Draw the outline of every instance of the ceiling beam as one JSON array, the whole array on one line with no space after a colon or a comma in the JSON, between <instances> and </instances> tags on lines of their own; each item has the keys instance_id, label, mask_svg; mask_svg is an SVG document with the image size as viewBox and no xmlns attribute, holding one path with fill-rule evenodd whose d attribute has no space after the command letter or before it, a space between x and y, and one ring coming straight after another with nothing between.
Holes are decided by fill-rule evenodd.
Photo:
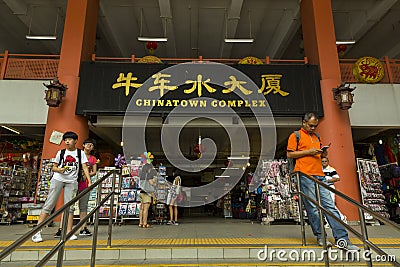
<instances>
[{"instance_id":1,"label":"ceiling beam","mask_svg":"<svg viewBox=\"0 0 400 267\"><path fill-rule=\"evenodd\" d=\"M115 32L113 31L106 13L108 9L104 6L104 1L100 1L99 9L98 24L98 31L102 33L102 37L103 39L108 45L112 50L113 55L117 56L123 56L123 51L117 40L115 36Z\"/></svg>"},{"instance_id":2,"label":"ceiling beam","mask_svg":"<svg viewBox=\"0 0 400 267\"><path fill-rule=\"evenodd\" d=\"M3 1L13 13L27 28L25 33L22 38L25 38L25 35L27 35L30 27L32 32L40 30L40 27L35 19L32 19L34 9L41 7L50 7L59 8L59 6L54 6L52 3L46 6L42 5L40 6L28 5L22 0L3 0ZM61 53L60 48L58 44L61 42L60 37L62 34L58 31L57 34L58 40L50 42L48 41L39 41L43 47L46 47L49 53ZM57 27L58 29L61 22L59 18L59 23ZM52 31L49 35L53 35ZM54 20L54 26L56 26L55 23L56 23ZM36 14L37 17L41 15ZM29 17L29 12L31 13ZM63 15L58 15L61 17ZM17 36L20 38L22 36ZM12 25L7 25L10 26Z\"/></svg>"},{"instance_id":3,"label":"ceiling beam","mask_svg":"<svg viewBox=\"0 0 400 267\"><path fill-rule=\"evenodd\" d=\"M220 53L220 58L231 58L231 52L233 45L234 44L228 44L224 42L225 37L226 38L235 38L237 28L240 18L242 8L243 4L243 0L232 0L229 7L227 11L227 19L224 26L227 27L225 32L226 36L223 36L222 41Z\"/></svg>"},{"instance_id":4,"label":"ceiling beam","mask_svg":"<svg viewBox=\"0 0 400 267\"><path fill-rule=\"evenodd\" d=\"M366 12L366 17L365 21L362 21L350 23L349 27L351 27L350 30L353 34L354 40L358 41L366 34L370 31L375 24L379 23L382 18L399 0L383 0L381 1L377 1L374 7L370 8ZM352 46L349 50L346 51L346 54L350 52L356 46ZM351 17L348 19L351 20Z\"/></svg>"},{"instance_id":5,"label":"ceiling beam","mask_svg":"<svg viewBox=\"0 0 400 267\"><path fill-rule=\"evenodd\" d=\"M282 56L293 37L301 26L300 9L299 5L295 10L291 10L283 9L282 15L272 36L268 46L265 51L265 55L269 56L272 58L279 58Z\"/></svg>"},{"instance_id":6,"label":"ceiling beam","mask_svg":"<svg viewBox=\"0 0 400 267\"><path fill-rule=\"evenodd\" d=\"M175 58L177 57L176 44L175 36L172 17L172 12L170 0L159 0L160 15L162 20L163 30L163 32L165 28L165 33L168 38L167 47L167 56L171 58Z\"/></svg>"}]
</instances>

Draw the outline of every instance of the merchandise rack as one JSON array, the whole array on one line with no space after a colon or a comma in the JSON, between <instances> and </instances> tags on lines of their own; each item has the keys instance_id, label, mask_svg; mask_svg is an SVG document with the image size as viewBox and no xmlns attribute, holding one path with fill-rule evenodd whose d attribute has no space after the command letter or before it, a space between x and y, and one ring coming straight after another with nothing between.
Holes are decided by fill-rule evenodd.
<instances>
[{"instance_id":1,"label":"merchandise rack","mask_svg":"<svg viewBox=\"0 0 400 267\"><path fill-rule=\"evenodd\" d=\"M361 194L362 204L383 216L384 217L389 218L388 210L386 206L385 197L382 190L382 182L381 175L379 169L378 163L374 160L363 159L361 158L356 158L357 165L357 169ZM370 224L375 225L380 225L379 221L375 219L368 213L364 213L365 221Z\"/></svg>"},{"instance_id":2,"label":"merchandise rack","mask_svg":"<svg viewBox=\"0 0 400 267\"><path fill-rule=\"evenodd\" d=\"M292 191L293 186L289 175L288 166L288 162L285 160L264 160L262 164L262 170L263 182L261 188L262 193L261 196L261 224L268 224L274 221L292 221L298 223L300 219L298 206L298 202L293 197L296 193Z\"/></svg>"},{"instance_id":3,"label":"merchandise rack","mask_svg":"<svg viewBox=\"0 0 400 267\"><path fill-rule=\"evenodd\" d=\"M117 224L117 211L118 199L121 188L120 187L120 173L116 171L116 178L115 185L116 193L115 191L114 199L111 198L106 201L103 206L100 207L99 212L99 220L108 220L110 216L110 207L111 201L114 201L114 205L113 210L111 215L113 219L115 225L116 222ZM112 183L113 175L111 175L105 179L101 184L100 191L101 189L101 200L108 194L111 192L112 188ZM104 169L100 169L98 172L98 179L100 179L105 176L108 172L108 171L113 170L116 168L114 167L105 167Z\"/></svg>"},{"instance_id":4,"label":"merchandise rack","mask_svg":"<svg viewBox=\"0 0 400 267\"><path fill-rule=\"evenodd\" d=\"M128 220L139 220L140 207L141 203L140 204L139 172L141 167L139 160L131 160L130 164L126 165L127 171L122 170L124 175L121 179L120 194L118 200L118 211L119 225L124 224Z\"/></svg>"},{"instance_id":5,"label":"merchandise rack","mask_svg":"<svg viewBox=\"0 0 400 267\"><path fill-rule=\"evenodd\" d=\"M161 224L163 224L167 222L167 206L166 202L167 198L167 182L166 167L161 165L158 169L159 169L158 175L156 180L155 193L156 202L155 207L155 219L156 223Z\"/></svg>"},{"instance_id":6,"label":"merchandise rack","mask_svg":"<svg viewBox=\"0 0 400 267\"><path fill-rule=\"evenodd\" d=\"M5 165L0 167L0 178L1 182L0 189L0 223L6 224L17 223L23 223L27 220L28 207L33 201L32 191L33 175L32 170L21 165L16 164L12 166Z\"/></svg>"}]
</instances>

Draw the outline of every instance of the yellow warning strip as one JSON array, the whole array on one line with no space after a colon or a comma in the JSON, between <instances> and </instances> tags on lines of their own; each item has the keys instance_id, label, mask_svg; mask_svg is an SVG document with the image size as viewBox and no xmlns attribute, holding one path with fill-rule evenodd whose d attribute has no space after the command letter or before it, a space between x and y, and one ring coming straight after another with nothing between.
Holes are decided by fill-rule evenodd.
<instances>
[{"instance_id":1,"label":"yellow warning strip","mask_svg":"<svg viewBox=\"0 0 400 267\"><path fill-rule=\"evenodd\" d=\"M227 262L225 263L192 263L194 264L187 263L183 263L155 264L145 263L147 264L139 264L131 265L133 264L121 265L117 265L113 264L112 267L138 267L142 266L153 267L164 267L187 266L187 267L194 266L224 266L260 266L260 263L256 263L252 262L248 263L233 263ZM307 263L301 262L303 263L295 263L289 262L283 263L267 262L269 263L262 262L262 266L325 266L324 262ZM360 266L360 263L347 263L346 261L346 266ZM68 265L68 267L87 267L90 265ZM387 263L374 263L373 266L387 266ZM328 263L332 266L343 266L343 263ZM96 265L96 267L110 267L110 265ZM56 266L51 266L54 267Z\"/></svg>"},{"instance_id":2,"label":"yellow warning strip","mask_svg":"<svg viewBox=\"0 0 400 267\"><path fill-rule=\"evenodd\" d=\"M262 246L267 245L271 247L275 246L280 247L283 245L288 248L292 246L297 247L301 246L301 238L183 238L181 239L137 239L123 240L117 239L112 241L112 248L131 247L139 247L150 246L154 247L161 246L194 246L199 247L204 246L208 247L217 246L236 246L234 247ZM383 245L395 247L400 247L400 238L370 238L370 241L378 245ZM39 243L35 243L29 240L20 247L33 247L37 248L46 247L54 247L58 242L58 240L46 240ZM88 239L89 240L76 240L67 242L67 247L84 247L82 246L91 247L92 245L92 240ZM97 244L99 248L107 246L107 240L98 240ZM0 241L0 247L6 247L12 244L14 241ZM308 246L316 246L316 240L310 237L307 241ZM351 242L356 245L362 245L361 241L355 238L351 238Z\"/></svg>"}]
</instances>

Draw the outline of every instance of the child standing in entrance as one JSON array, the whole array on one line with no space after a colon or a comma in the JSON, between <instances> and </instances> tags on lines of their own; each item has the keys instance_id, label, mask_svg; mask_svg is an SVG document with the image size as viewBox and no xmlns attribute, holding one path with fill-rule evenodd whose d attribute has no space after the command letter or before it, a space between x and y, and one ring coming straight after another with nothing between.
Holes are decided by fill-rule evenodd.
<instances>
[{"instance_id":1,"label":"child standing in entrance","mask_svg":"<svg viewBox=\"0 0 400 267\"><path fill-rule=\"evenodd\" d=\"M46 219L54 208L63 188L64 190L64 203L67 203L75 197L78 187L78 179L82 174L82 169L85 176L90 178L89 170L86 164L88 161L86 155L80 150L75 147L79 136L73 132L67 132L62 136L66 146L66 149L58 151L54 162L53 163L52 171L54 172L53 176L50 182L49 194L43 207L38 221L38 225ZM74 209L72 205L69 210L69 214L67 230L69 233L72 229L73 223L73 215ZM40 231L31 237L33 242L39 242L43 241ZM69 240L76 240L78 236L72 235Z\"/></svg>"},{"instance_id":2,"label":"child standing in entrance","mask_svg":"<svg viewBox=\"0 0 400 267\"><path fill-rule=\"evenodd\" d=\"M169 189L167 199L167 204L169 205L169 209L170 219L167 223L167 225L180 225L177 221L178 217L177 199L180 192L181 180L180 176L177 176L174 180L172 184Z\"/></svg>"}]
</instances>

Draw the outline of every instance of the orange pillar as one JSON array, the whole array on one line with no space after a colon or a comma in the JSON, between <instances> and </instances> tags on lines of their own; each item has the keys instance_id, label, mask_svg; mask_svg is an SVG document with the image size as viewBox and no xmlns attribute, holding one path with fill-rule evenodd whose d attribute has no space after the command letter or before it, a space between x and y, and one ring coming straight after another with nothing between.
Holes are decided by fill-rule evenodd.
<instances>
[{"instance_id":1,"label":"orange pillar","mask_svg":"<svg viewBox=\"0 0 400 267\"><path fill-rule=\"evenodd\" d=\"M47 159L54 158L58 150L64 148L63 143L59 146L49 142L53 130L60 132L73 131L77 133L79 137L77 146L82 147L83 140L88 137L89 129L87 119L81 116L75 115L79 83L79 71L81 61L89 61L94 51L99 0L68 0L63 36L58 71L58 77L60 82L68 87L65 97L59 107L50 107L48 113L43 148L42 158ZM55 208L60 207L63 203L63 199L61 196Z\"/></svg>"},{"instance_id":2,"label":"orange pillar","mask_svg":"<svg viewBox=\"0 0 400 267\"><path fill-rule=\"evenodd\" d=\"M321 76L321 90L324 113L324 117L320 121L320 125L318 129L324 144L332 143L329 153L330 162L337 170L342 180L336 184L336 188L348 196L360 202L359 182L357 176L355 158L350 121L348 111L340 110L333 98L332 89L341 84L341 77L338 56L336 48L332 9L330 0L301 0L301 11L303 35L305 55L308 57L310 64L314 64L319 65ZM351 220L359 220L358 209L348 204L339 197L337 197L337 207Z\"/></svg>"}]
</instances>

